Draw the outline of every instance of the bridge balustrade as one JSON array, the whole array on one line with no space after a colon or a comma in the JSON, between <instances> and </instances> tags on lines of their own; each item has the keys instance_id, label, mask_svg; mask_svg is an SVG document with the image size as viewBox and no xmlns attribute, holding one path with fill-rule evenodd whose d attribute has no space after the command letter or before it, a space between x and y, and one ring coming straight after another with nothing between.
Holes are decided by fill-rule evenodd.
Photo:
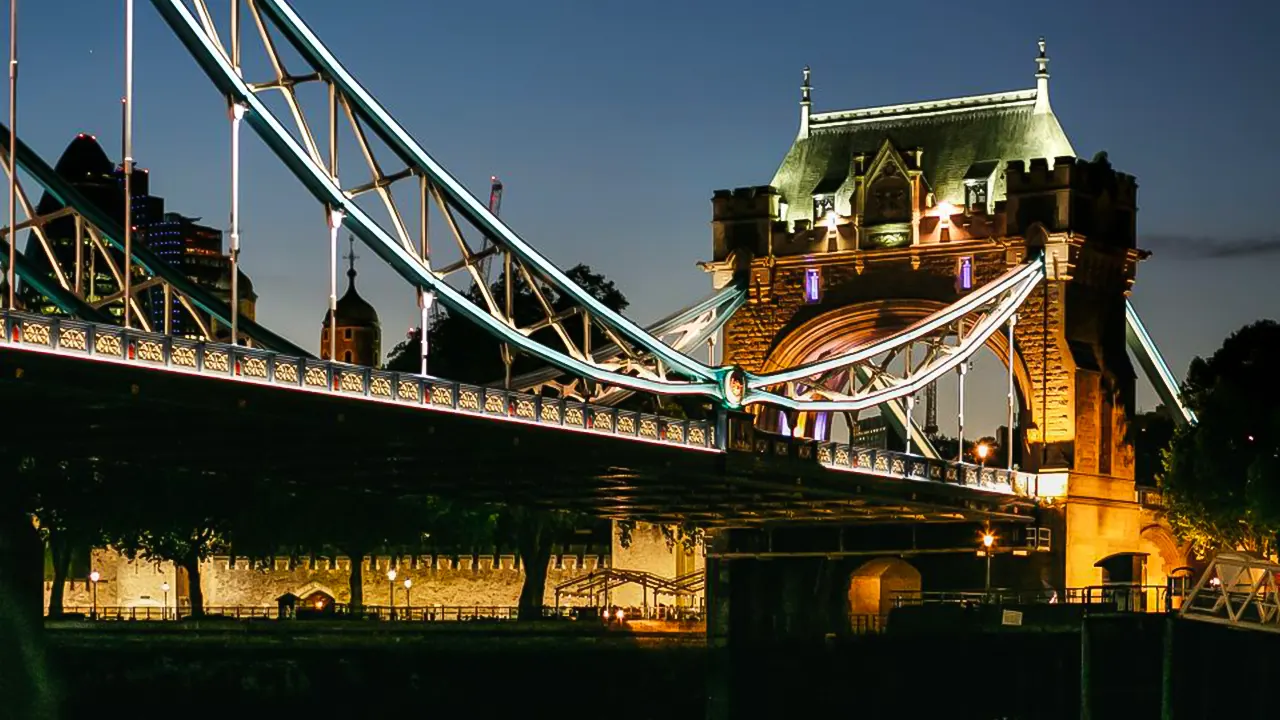
<instances>
[{"instance_id":1,"label":"bridge balustrade","mask_svg":"<svg viewBox=\"0 0 1280 720\"><path fill-rule=\"evenodd\" d=\"M0 343L24 350L224 379L235 382L264 385L484 417L713 452L721 452L716 422L673 418L483 386L406 373L396 373L337 362L294 357L264 349L216 343L58 317L4 310L0 315ZM733 449L816 463L830 469L883 476L889 478L941 483L988 492L1034 497L1037 493L1037 475L930 458L896 451L876 449L755 432L753 441Z\"/></svg>"},{"instance_id":2,"label":"bridge balustrade","mask_svg":"<svg viewBox=\"0 0 1280 720\"><path fill-rule=\"evenodd\" d=\"M832 442L817 443L817 458L819 463L828 468L901 479L935 482L1006 494L1034 495L1034 474L943 460L937 460L897 451L867 448Z\"/></svg>"},{"instance_id":3,"label":"bridge balustrade","mask_svg":"<svg viewBox=\"0 0 1280 720\"><path fill-rule=\"evenodd\" d=\"M715 422L663 417L567 400L454 382L435 377L393 372L328 361L293 357L261 349L200 341L66 318L7 311L0 313L0 342L32 351L218 378L234 381L275 386L324 394L361 397L373 401L425 407L436 410L621 437L659 444L718 452Z\"/></svg>"}]
</instances>

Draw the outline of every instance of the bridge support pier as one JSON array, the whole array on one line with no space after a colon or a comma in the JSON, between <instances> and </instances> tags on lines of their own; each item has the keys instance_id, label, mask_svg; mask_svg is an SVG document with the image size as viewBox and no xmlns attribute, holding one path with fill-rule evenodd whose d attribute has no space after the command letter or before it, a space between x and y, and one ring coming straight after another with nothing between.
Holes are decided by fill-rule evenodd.
<instances>
[{"instance_id":1,"label":"bridge support pier","mask_svg":"<svg viewBox=\"0 0 1280 720\"><path fill-rule=\"evenodd\" d=\"M758 550L768 540L762 531L724 530L709 533L706 582L707 638L712 663L708 674L707 717L712 720L757 716L760 708L753 698L752 687L766 687L770 667L790 657L802 662L815 652L821 652L825 639L840 631L838 618L844 615L834 602L842 594L835 589L836 564L824 558L804 557L773 559L721 558L720 554Z\"/></svg>"}]
</instances>

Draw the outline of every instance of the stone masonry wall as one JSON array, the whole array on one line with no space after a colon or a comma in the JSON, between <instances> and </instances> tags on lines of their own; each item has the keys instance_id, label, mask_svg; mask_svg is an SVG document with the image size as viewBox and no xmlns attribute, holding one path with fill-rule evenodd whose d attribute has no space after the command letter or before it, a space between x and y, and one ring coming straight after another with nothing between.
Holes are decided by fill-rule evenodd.
<instances>
[{"instance_id":1,"label":"stone masonry wall","mask_svg":"<svg viewBox=\"0 0 1280 720\"><path fill-rule=\"evenodd\" d=\"M398 559L395 604L402 607L405 601L404 579L412 579L410 598L414 607L447 606L516 607L524 576L513 555L472 557L423 556ZM277 597L287 592L303 595L322 589L343 604L350 600L349 584L350 566L347 558L318 559L313 569L307 559L291 567L287 559L277 559L271 568L253 567L246 559L237 559L233 568L228 557L214 557L201 565L206 607L233 606L275 607ZM164 604L163 583L169 582L168 607L174 607L177 601L175 573L172 564L128 560L110 548L94 550L92 567L102 575L97 589L99 606L160 607ZM544 601L549 605L555 604L555 586L608 565L608 557L564 555L551 558ZM365 558L363 588L366 605L388 605L389 587L386 575L392 559L388 557ZM63 605L67 607L88 607L92 602L92 586L85 578L69 580ZM45 598L47 603L51 583L46 583Z\"/></svg>"},{"instance_id":2,"label":"stone masonry wall","mask_svg":"<svg viewBox=\"0 0 1280 720\"><path fill-rule=\"evenodd\" d=\"M670 579L705 569L705 554L700 546L689 554L682 546L669 547L663 534L658 526L638 522L632 534L630 547L622 547L615 529L611 553L615 568L648 572L661 577ZM624 607L640 607L645 604L641 587L628 585L619 588L612 593L610 603ZM680 605L676 598L662 594L657 601L667 605ZM683 604L696 606L701 604L701 593L699 596ZM648 603L653 604L652 593Z\"/></svg>"}]
</instances>

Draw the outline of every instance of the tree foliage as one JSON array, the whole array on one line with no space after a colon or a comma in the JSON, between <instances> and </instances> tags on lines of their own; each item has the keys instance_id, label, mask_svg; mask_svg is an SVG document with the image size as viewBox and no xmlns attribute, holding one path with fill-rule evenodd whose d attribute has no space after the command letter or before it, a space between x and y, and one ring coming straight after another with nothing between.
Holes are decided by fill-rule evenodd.
<instances>
[{"instance_id":1,"label":"tree foliage","mask_svg":"<svg viewBox=\"0 0 1280 720\"><path fill-rule=\"evenodd\" d=\"M111 512L109 507L112 497L96 464L86 460L54 461L31 459L28 468L34 479L34 512L52 561L53 575L49 601L49 617L59 617L62 613L64 592L74 551L105 542L106 522Z\"/></svg>"},{"instance_id":2,"label":"tree foliage","mask_svg":"<svg viewBox=\"0 0 1280 720\"><path fill-rule=\"evenodd\" d=\"M693 523L685 522L678 524L661 524L657 526L662 534L669 551L674 551L678 544L683 552L692 553L699 547L705 544L705 531ZM625 548L629 548L632 543L638 524L635 520L619 520L617 524L617 531L620 545Z\"/></svg>"},{"instance_id":3,"label":"tree foliage","mask_svg":"<svg viewBox=\"0 0 1280 720\"><path fill-rule=\"evenodd\" d=\"M189 472L178 470L166 470L153 473L130 472L127 478L116 484L118 501L107 521L106 535L112 545L128 558L170 562L187 573L191 615L198 618L204 614L200 564L218 551L227 548L232 520L244 495L244 483L227 474Z\"/></svg>"},{"instance_id":4,"label":"tree foliage","mask_svg":"<svg viewBox=\"0 0 1280 720\"><path fill-rule=\"evenodd\" d=\"M278 556L296 559L309 555L346 556L350 561L350 607L354 614L363 610L364 560L370 555L418 554L431 547L472 548L492 543L494 519L489 511L461 506L433 496L394 495L347 487L303 487L268 480L258 484L231 528L232 549L238 554L266 563Z\"/></svg>"},{"instance_id":5,"label":"tree foliage","mask_svg":"<svg viewBox=\"0 0 1280 720\"><path fill-rule=\"evenodd\" d=\"M589 518L576 514L504 505L488 517L482 510L473 511L472 522L491 523L497 543L514 544L526 574L519 601L519 617L526 620L541 617L548 565L555 544L566 542L575 530L589 523ZM468 383L500 384L505 374L500 341L468 320L442 310L428 330L430 373ZM543 300L557 313L569 311L575 304L572 299L549 288L540 288L541 298L520 275L512 281L512 313L518 326L529 326L546 319ZM595 298L614 311L622 312L629 303L613 282L581 263L565 273ZM417 372L420 366L421 344L415 333L391 350L386 368L398 372ZM567 353L563 339L549 326L531 333L532 340ZM512 363L513 377L546 366L539 358L516 354ZM646 397L632 400L652 412L660 407L665 413L685 412L683 407ZM499 307L505 307L506 277L502 274L487 290ZM582 344L582 320L572 317L562 323L573 341ZM600 347L610 341L598 327L591 325L591 347ZM471 301L484 308L487 299L478 287L472 286L466 293Z\"/></svg>"},{"instance_id":6,"label":"tree foliage","mask_svg":"<svg viewBox=\"0 0 1280 720\"><path fill-rule=\"evenodd\" d=\"M1198 424L1177 430L1165 455L1160 484L1165 493L1170 523L1181 537L1190 541L1198 554L1229 548L1275 557L1280 529L1280 359L1280 323L1262 320L1233 333L1210 359L1194 359L1183 387L1184 400L1198 414Z\"/></svg>"},{"instance_id":7,"label":"tree foliage","mask_svg":"<svg viewBox=\"0 0 1280 720\"><path fill-rule=\"evenodd\" d=\"M489 383L501 380L506 372L501 353L502 342L471 321L442 309L429 328L429 370L434 375L468 383ZM580 264L567 271L566 275L607 307L619 313L630 304L614 283L585 265ZM529 326L547 318L537 292L518 274L512 284L512 314L518 326ZM416 372L420 369L421 345L417 333L413 333L391 351L386 366L390 371ZM566 312L577 304L570 298L550 288L540 288L541 296L556 313ZM565 352L566 347L554 328L546 327L532 333L531 340ZM541 360L516 353L511 371L517 375L544 367ZM489 296L501 310L505 308L506 278L503 273L489 288ZM583 339L581 319L569 318L563 324L571 339L580 345ZM465 294L471 302L481 307L487 307L487 299L478 286L472 285ZM593 325L591 333L592 347L599 347L609 342L604 333Z\"/></svg>"}]
</instances>

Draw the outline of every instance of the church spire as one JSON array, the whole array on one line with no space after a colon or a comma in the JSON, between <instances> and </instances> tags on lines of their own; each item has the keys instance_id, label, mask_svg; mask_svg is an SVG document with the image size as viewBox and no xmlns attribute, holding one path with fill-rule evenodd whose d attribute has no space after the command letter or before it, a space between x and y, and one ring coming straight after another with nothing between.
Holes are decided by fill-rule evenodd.
<instances>
[{"instance_id":1,"label":"church spire","mask_svg":"<svg viewBox=\"0 0 1280 720\"><path fill-rule=\"evenodd\" d=\"M810 67L806 65L803 69L803 80L801 88L800 113L800 125L798 135L798 139L806 139L809 135L809 128L811 101L811 86L810 79L811 71Z\"/></svg>"},{"instance_id":2,"label":"church spire","mask_svg":"<svg viewBox=\"0 0 1280 720\"><path fill-rule=\"evenodd\" d=\"M1049 100L1049 76L1048 67L1049 59L1046 53L1046 41L1042 35L1038 41L1039 54L1036 59L1037 67L1036 77L1037 83L1037 91L1034 114L1046 114L1051 112Z\"/></svg>"},{"instance_id":3,"label":"church spire","mask_svg":"<svg viewBox=\"0 0 1280 720\"><path fill-rule=\"evenodd\" d=\"M347 272L347 275L349 279L349 283L352 287L357 273L355 267L355 261L358 257L354 251L354 237L349 236L349 252L345 257L349 262L349 268Z\"/></svg>"}]
</instances>

